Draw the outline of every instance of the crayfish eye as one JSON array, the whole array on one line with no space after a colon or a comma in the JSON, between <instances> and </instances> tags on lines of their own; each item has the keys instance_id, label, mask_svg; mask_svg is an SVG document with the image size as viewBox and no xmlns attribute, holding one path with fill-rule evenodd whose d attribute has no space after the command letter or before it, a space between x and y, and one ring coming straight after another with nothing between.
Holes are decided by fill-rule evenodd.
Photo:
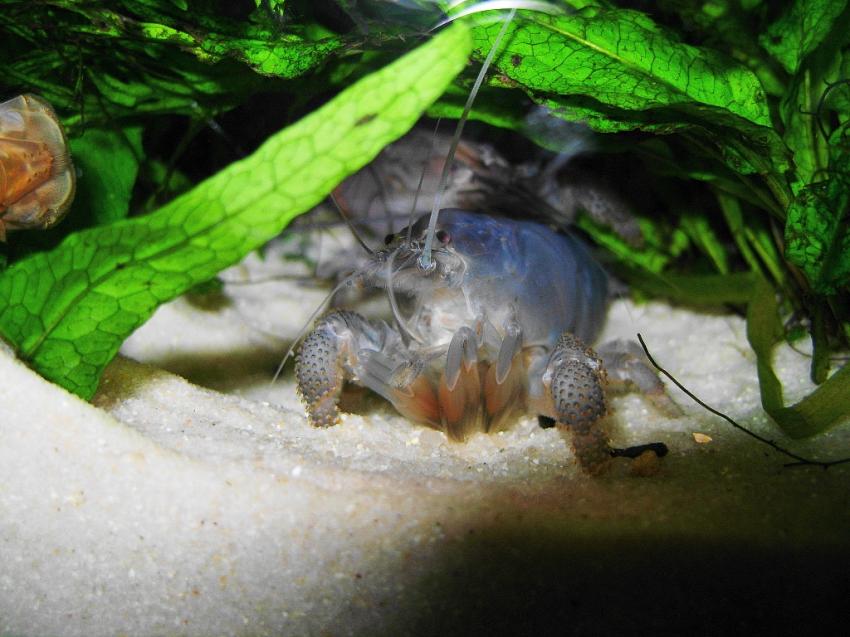
<instances>
[{"instance_id":1,"label":"crayfish eye","mask_svg":"<svg viewBox=\"0 0 850 637\"><path fill-rule=\"evenodd\" d=\"M441 229L436 231L435 236L439 242L440 241L444 245L449 243L451 239L450 233L445 230Z\"/></svg>"},{"instance_id":2,"label":"crayfish eye","mask_svg":"<svg viewBox=\"0 0 850 637\"><path fill-rule=\"evenodd\" d=\"M393 233L392 233L385 235L384 241L385 245L389 245L393 240L395 236Z\"/></svg>"}]
</instances>

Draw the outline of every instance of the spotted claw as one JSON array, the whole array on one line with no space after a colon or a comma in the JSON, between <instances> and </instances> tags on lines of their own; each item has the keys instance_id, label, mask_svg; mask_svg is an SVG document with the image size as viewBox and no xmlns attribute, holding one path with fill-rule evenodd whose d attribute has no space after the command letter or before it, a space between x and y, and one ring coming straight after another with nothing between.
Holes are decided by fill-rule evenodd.
<instances>
[{"instance_id":1,"label":"spotted claw","mask_svg":"<svg viewBox=\"0 0 850 637\"><path fill-rule=\"evenodd\" d=\"M580 466L589 474L598 474L606 471L611 459L611 449L605 427L608 411L605 400L604 387L607 382L607 376L601 361L592 349L586 346L572 334L565 333L560 338L549 359L543 382L551 398L552 414L559 429L570 434L570 442Z\"/></svg>"},{"instance_id":2,"label":"spotted claw","mask_svg":"<svg viewBox=\"0 0 850 637\"><path fill-rule=\"evenodd\" d=\"M360 358L366 349L380 349L384 336L381 325L376 326L357 313L348 311L334 311L320 320L313 331L306 337L298 355L295 370L298 392L305 405L310 424L317 427L331 427L339 422L339 399L345 382L357 379L361 371Z\"/></svg>"}]
</instances>

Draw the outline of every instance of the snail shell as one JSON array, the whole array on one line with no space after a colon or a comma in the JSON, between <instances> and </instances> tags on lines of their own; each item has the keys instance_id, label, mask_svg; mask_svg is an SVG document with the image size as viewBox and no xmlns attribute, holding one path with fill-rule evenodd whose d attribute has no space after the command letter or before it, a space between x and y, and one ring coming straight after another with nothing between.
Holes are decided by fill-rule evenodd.
<instances>
[{"instance_id":1,"label":"snail shell","mask_svg":"<svg viewBox=\"0 0 850 637\"><path fill-rule=\"evenodd\" d=\"M30 94L25 94L0 103L0 240L5 241L6 232L19 229L48 228L61 220L73 201L75 186L75 172L70 157L64 132L52 107L45 100Z\"/></svg>"}]
</instances>

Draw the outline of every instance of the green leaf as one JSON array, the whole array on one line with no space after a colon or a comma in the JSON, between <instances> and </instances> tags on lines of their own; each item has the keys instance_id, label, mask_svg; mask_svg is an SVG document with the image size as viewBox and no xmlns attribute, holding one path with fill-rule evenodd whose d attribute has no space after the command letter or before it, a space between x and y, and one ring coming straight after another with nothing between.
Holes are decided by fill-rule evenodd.
<instances>
[{"instance_id":1,"label":"green leaf","mask_svg":"<svg viewBox=\"0 0 850 637\"><path fill-rule=\"evenodd\" d=\"M548 108L555 115L569 121L583 122L597 132L614 133L639 130L660 135L689 130L701 138L714 155L739 174L766 174L776 189L782 210L787 196L782 175L789 165L787 148L772 126L765 93L755 73L716 52L685 44L637 11L588 8L577 14L550 16L521 11L511 24L493 63L500 72L491 78L490 85L520 88L535 102ZM486 56L501 26L496 23L473 28L477 56Z\"/></svg>"},{"instance_id":2,"label":"green leaf","mask_svg":"<svg viewBox=\"0 0 850 637\"><path fill-rule=\"evenodd\" d=\"M728 228L742 256L754 273L761 273L763 268L751 246L748 228L744 223L744 217L742 208L738 199L722 191L716 191L716 196Z\"/></svg>"},{"instance_id":3,"label":"green leaf","mask_svg":"<svg viewBox=\"0 0 850 637\"><path fill-rule=\"evenodd\" d=\"M87 399L94 393L102 371L127 336L150 316L157 306L209 278L277 234L295 216L316 204L341 180L373 159L383 146L405 133L466 63L470 47L469 34L462 25L455 25L400 60L356 83L326 105L266 141L252 156L233 164L153 214L73 234L55 249L20 261L0 276L0 332L39 373Z\"/></svg>"},{"instance_id":4,"label":"green leaf","mask_svg":"<svg viewBox=\"0 0 850 637\"><path fill-rule=\"evenodd\" d=\"M67 220L75 227L83 227L108 223L126 217L142 154L142 129L138 125L122 130L91 128L69 142L72 156L78 174L75 200Z\"/></svg>"},{"instance_id":5,"label":"green leaf","mask_svg":"<svg viewBox=\"0 0 850 637\"><path fill-rule=\"evenodd\" d=\"M698 39L702 47L707 47L724 52L754 72L769 95L777 96L784 94L784 79L776 72L779 70L760 45L753 33L760 33L758 19L765 12L761 12L756 16L748 15L749 9L739 0L657 0L653 3L654 15L658 9L668 18L682 25L681 32L688 34L699 34Z\"/></svg>"},{"instance_id":6,"label":"green leaf","mask_svg":"<svg viewBox=\"0 0 850 637\"><path fill-rule=\"evenodd\" d=\"M119 118L137 118L152 114L184 115L203 120L244 102L247 96L260 90L281 90L272 78L291 80L316 69L346 44L342 36L316 37L317 30L301 24L287 24L285 29L266 11L254 12L267 16L267 22L227 18L213 7L197 6L190 12L164 0L119 0L115 2L64 0L40 3L6 0L0 13L0 51L5 62L0 87L7 94L36 92L54 105L72 136L80 127L114 125Z\"/></svg>"},{"instance_id":7,"label":"green leaf","mask_svg":"<svg viewBox=\"0 0 850 637\"><path fill-rule=\"evenodd\" d=\"M783 388L772 367L773 350L782 337L783 331L779 317L775 291L760 276L754 285L752 298L747 309L747 337L757 357L757 367L762 405L764 409L786 434L795 438L807 437L827 430L845 420L850 414L850 364L846 364L804 399L789 407L784 407Z\"/></svg>"},{"instance_id":8,"label":"green leaf","mask_svg":"<svg viewBox=\"0 0 850 637\"><path fill-rule=\"evenodd\" d=\"M710 259L720 274L729 274L729 268L725 249L705 216L696 214L692 212L686 212L680 216L681 227L691 239Z\"/></svg>"},{"instance_id":9,"label":"green leaf","mask_svg":"<svg viewBox=\"0 0 850 637\"><path fill-rule=\"evenodd\" d=\"M627 265L636 267L651 273L660 273L669 262L673 258L688 246L688 237L678 229L671 232L653 220L641 217L637 219L644 241L641 247L633 246L615 231L594 221L587 214L580 214L575 221L576 226L590 235L597 244L603 247Z\"/></svg>"},{"instance_id":10,"label":"green leaf","mask_svg":"<svg viewBox=\"0 0 850 637\"><path fill-rule=\"evenodd\" d=\"M569 95L584 95L606 105L625 110L643 110L674 106L689 106L693 114L724 118L729 124L740 118L760 126L770 126L770 119L766 99L760 84L752 72L710 50L702 50L683 43L639 12L627 10L588 10L569 15L549 16L520 11L522 18L512 22L504 38L505 43L493 61L502 73L530 91ZM473 35L476 54L485 56L502 25L496 23L473 28Z\"/></svg>"},{"instance_id":11,"label":"green leaf","mask_svg":"<svg viewBox=\"0 0 850 637\"><path fill-rule=\"evenodd\" d=\"M576 96L538 95L534 94L533 98L535 102L547 108L555 115L568 121L586 123L593 131L601 133L616 133L632 131L641 131L664 135L692 128L692 123L680 120L679 116L672 116L664 110L630 111L604 105L593 99L585 96Z\"/></svg>"},{"instance_id":12,"label":"green leaf","mask_svg":"<svg viewBox=\"0 0 850 637\"><path fill-rule=\"evenodd\" d=\"M803 59L816 48L832 30L836 20L847 6L847 0L795 0L782 15L768 27L767 32L758 38L765 49L779 61L790 74L796 73Z\"/></svg>"},{"instance_id":13,"label":"green leaf","mask_svg":"<svg viewBox=\"0 0 850 637\"><path fill-rule=\"evenodd\" d=\"M248 94L258 89L259 77L233 62L208 65L169 47L139 47L136 43L125 44L106 55L98 50L102 42L82 58L84 66L67 63L68 59L78 59L80 53L70 45L68 50L59 52L49 49L20 55L5 65L1 82L7 82L19 92L26 91L38 93L65 114L61 119L71 134L83 127L114 125L119 118L136 118L151 114L176 114L198 117L232 108ZM81 92L62 78L69 77L85 78L86 90ZM10 51L19 52L24 43L7 40Z\"/></svg>"},{"instance_id":14,"label":"green leaf","mask_svg":"<svg viewBox=\"0 0 850 637\"><path fill-rule=\"evenodd\" d=\"M73 2L66 3L69 8L85 16L88 21L72 30L87 34L95 31L100 37L133 38L179 46L205 62L216 62L228 57L239 59L261 74L290 78L298 77L319 64L331 53L344 45L340 38L328 38L312 41L293 28L284 33L263 25L220 20L212 13L191 16L198 21L190 28L185 27L186 15L173 16L170 12L161 10L161 3L144 0L122 0L112 6L85 5Z\"/></svg>"},{"instance_id":15,"label":"green leaf","mask_svg":"<svg viewBox=\"0 0 850 637\"><path fill-rule=\"evenodd\" d=\"M522 113L529 108L529 101L521 93L501 88L482 87L469 114L469 119L484 122L492 126L522 131L524 120ZM434 118L446 118L459 119L463 111L468 95L469 87L453 84L439 100L428 109L427 116Z\"/></svg>"},{"instance_id":16,"label":"green leaf","mask_svg":"<svg viewBox=\"0 0 850 637\"><path fill-rule=\"evenodd\" d=\"M201 60L215 62L227 57L233 57L243 61L260 74L288 78L297 77L314 68L342 46L342 40L338 38L330 38L316 42L306 41L302 37L293 35L280 35L270 41L252 38L233 38L209 34L201 41L192 43L191 49Z\"/></svg>"},{"instance_id":17,"label":"green leaf","mask_svg":"<svg viewBox=\"0 0 850 637\"><path fill-rule=\"evenodd\" d=\"M697 275L655 274L631 268L618 268L617 273L623 276L627 282L654 297L664 297L683 305L700 307L711 306L719 306L732 303L745 305L751 299L755 277L754 273L733 273L725 275Z\"/></svg>"},{"instance_id":18,"label":"green leaf","mask_svg":"<svg viewBox=\"0 0 850 637\"><path fill-rule=\"evenodd\" d=\"M834 80L836 75L839 79L838 84L832 87L827 96L824 106L829 109L836 111L842 124L850 122L850 48L838 53L838 70L834 77L828 78Z\"/></svg>"},{"instance_id":19,"label":"green leaf","mask_svg":"<svg viewBox=\"0 0 850 637\"><path fill-rule=\"evenodd\" d=\"M284 14L285 6L285 0L254 0L257 8L267 7L269 11L275 14L282 15Z\"/></svg>"},{"instance_id":20,"label":"green leaf","mask_svg":"<svg viewBox=\"0 0 850 637\"><path fill-rule=\"evenodd\" d=\"M850 28L850 11L845 10L845 14L835 21L832 27L834 35L827 38L807 56L805 62L800 65L780 103L779 113L784 127L783 138L793 155L795 169L791 183L794 194L798 194L802 187L816 180L817 176L828 167L829 159L827 139L832 120L830 111L841 105L841 97L844 92L842 82L829 88L835 80L842 77L841 37L835 37Z\"/></svg>"},{"instance_id":21,"label":"green leaf","mask_svg":"<svg viewBox=\"0 0 850 637\"><path fill-rule=\"evenodd\" d=\"M785 231L786 255L790 261L802 268L815 291L822 294L832 294L850 281L850 175L845 172L850 164L850 152L835 153L834 171L830 179L804 187L789 208Z\"/></svg>"},{"instance_id":22,"label":"green leaf","mask_svg":"<svg viewBox=\"0 0 850 637\"><path fill-rule=\"evenodd\" d=\"M812 73L807 69L800 72L794 80L780 106L780 114L785 126L784 141L793 154L796 176L796 180L793 185L796 194L801 187L811 182L817 173L827 165L828 160L825 141L818 130L818 116L816 112L819 97L812 85Z\"/></svg>"}]
</instances>

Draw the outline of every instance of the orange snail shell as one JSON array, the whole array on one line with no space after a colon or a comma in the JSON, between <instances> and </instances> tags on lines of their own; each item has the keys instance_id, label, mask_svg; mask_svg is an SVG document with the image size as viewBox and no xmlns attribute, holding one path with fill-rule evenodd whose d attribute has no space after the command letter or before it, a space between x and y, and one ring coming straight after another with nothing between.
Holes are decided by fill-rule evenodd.
<instances>
[{"instance_id":1,"label":"orange snail shell","mask_svg":"<svg viewBox=\"0 0 850 637\"><path fill-rule=\"evenodd\" d=\"M75 188L75 174L68 150L66 137L53 109L45 100L30 94L25 94L0 103L0 241L5 241L6 231L49 227L61 220L73 200Z\"/></svg>"}]
</instances>

